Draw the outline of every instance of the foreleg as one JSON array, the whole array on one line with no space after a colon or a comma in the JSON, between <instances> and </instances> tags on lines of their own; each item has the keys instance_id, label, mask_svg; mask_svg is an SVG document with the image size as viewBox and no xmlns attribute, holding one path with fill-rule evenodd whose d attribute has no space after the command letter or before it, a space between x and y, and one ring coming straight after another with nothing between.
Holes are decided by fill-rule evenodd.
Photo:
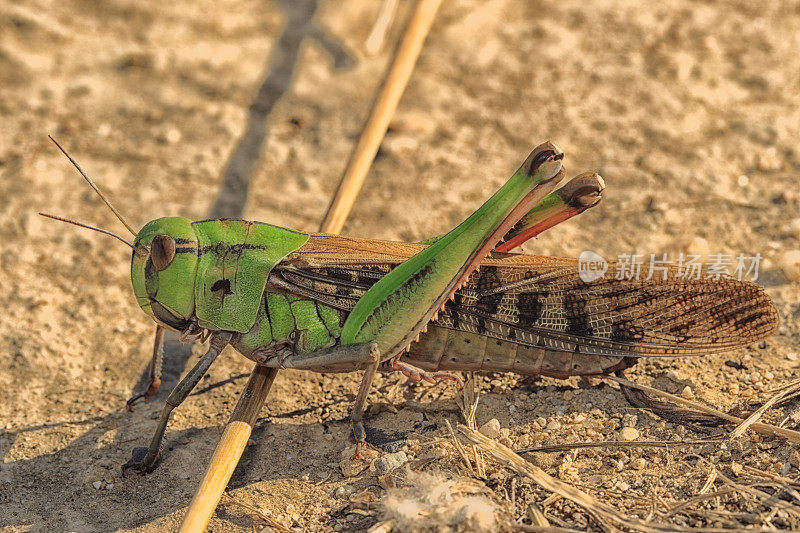
<instances>
[{"instance_id":1,"label":"foreleg","mask_svg":"<svg viewBox=\"0 0 800 533\"><path fill-rule=\"evenodd\" d=\"M228 332L220 332L212 335L209 348L205 355L200 360L175 387L167 398L156 428L148 448L139 447L133 450L132 457L122 468L123 476L131 471L137 471L143 474L151 472L155 469L160 459L161 445L172 410L182 403L204 375L219 354L230 341L232 334Z\"/></svg>"},{"instance_id":2,"label":"foreleg","mask_svg":"<svg viewBox=\"0 0 800 533\"><path fill-rule=\"evenodd\" d=\"M156 394L161 384L163 361L163 348L164 328L158 324L155 334L153 350L149 368L149 385L145 392L133 395L126 403L126 409L132 412L134 404L141 399L147 400Z\"/></svg>"}]
</instances>

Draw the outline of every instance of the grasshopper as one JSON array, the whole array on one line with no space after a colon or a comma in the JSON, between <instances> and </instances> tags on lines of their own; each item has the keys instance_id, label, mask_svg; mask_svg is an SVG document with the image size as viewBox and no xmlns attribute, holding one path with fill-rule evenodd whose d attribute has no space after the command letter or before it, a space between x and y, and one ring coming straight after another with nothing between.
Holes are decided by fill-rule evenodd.
<instances>
[{"instance_id":1,"label":"grasshopper","mask_svg":"<svg viewBox=\"0 0 800 533\"><path fill-rule=\"evenodd\" d=\"M486 203L450 232L421 243L400 243L302 232L262 223L235 219L192 221L178 216L155 219L135 233L70 155L56 144L135 237L132 243L109 231L49 215L44 215L112 235L132 248L131 279L137 303L157 324L148 390L129 399L128 406L154 395L160 383L163 333L166 328L180 333L182 341L210 340L208 351L169 394L148 448L136 448L122 472L151 472L161 460L161 445L171 412L185 399L227 344L260 365L325 372L365 371L351 415L357 450L366 443L362 417L375 372L397 370L416 381L461 380L449 371L494 371L558 377L612 373L634 365L638 357L696 355L735 349L769 336L777 326L777 311L761 286L730 278L685 280L672 268L648 280L604 278L591 282L581 280L576 260L511 253L511 249L551 227L599 203L605 184L595 173L583 173L555 191L564 176L563 152L549 141L535 148L514 175Z\"/></svg>"}]
</instances>

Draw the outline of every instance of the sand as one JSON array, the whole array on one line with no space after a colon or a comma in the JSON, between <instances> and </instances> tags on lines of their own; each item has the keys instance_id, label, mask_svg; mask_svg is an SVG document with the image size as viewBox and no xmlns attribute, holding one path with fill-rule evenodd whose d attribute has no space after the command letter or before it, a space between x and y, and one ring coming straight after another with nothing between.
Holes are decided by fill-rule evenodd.
<instances>
[{"instance_id":1,"label":"sand","mask_svg":"<svg viewBox=\"0 0 800 533\"><path fill-rule=\"evenodd\" d=\"M363 46L380 3L347 1L109 2L33 0L0 4L0 305L0 528L4 531L164 531L176 529L252 365L234 351L225 351L192 396L176 412L166 435L169 452L159 470L145 477L121 478L120 469L134 447L146 445L166 394L203 350L169 342L164 385L157 397L128 414L124 401L144 383L154 325L135 304L129 281L129 251L112 239L41 218L36 211L50 212L126 233L46 137L51 133L66 146L136 228L156 217L179 214L196 220L223 213L310 231L317 229L385 71L393 47L368 57ZM550 139L565 151L567 171L597 170L608 185L602 204L525 245L531 253L574 257L586 249L614 259L618 254L761 254L759 281L774 300L782 320L778 334L758 345L723 355L641 362L630 377L726 409L768 396L768 390L798 375L800 292L792 258L800 253L799 149L800 13L795 2L553 2L493 1L445 1L365 186L343 232L353 236L413 241L444 232L464 218L497 188L537 143ZM379 501L386 490L372 471L344 478L338 463L350 436L348 413L360 376L281 372L228 493L297 531L363 530L382 519L379 504L359 504L366 489ZM528 455L538 465L630 514L645 518L653 506L660 513L697 495L714 469L745 484L759 477L746 468L794 479L800 475L797 447L749 433L732 443L671 450L643 448ZM490 375L483 378L478 425L496 418L510 446L618 438L622 427L635 427L641 439L696 439L702 436L630 407L616 388L598 383ZM423 469L453 477L467 473L452 445L444 421L460 422L450 386L395 385L401 376L386 375L369 399L374 406L391 401L398 412L376 408L366 422L376 442L395 442L412 459L441 450ZM657 520L674 525L731 527L750 524L800 528L799 516L736 492ZM525 519L530 502L542 505L549 494L495 465L482 483L514 520ZM216 511L210 531L247 531L265 524L254 513L230 504ZM598 528L584 511L561 500L543 507L555 526ZM411 7L404 3L387 40L396 44ZM776 423L793 412L790 406L769 411L764 419ZM724 487L718 478L709 491Z\"/></svg>"}]
</instances>

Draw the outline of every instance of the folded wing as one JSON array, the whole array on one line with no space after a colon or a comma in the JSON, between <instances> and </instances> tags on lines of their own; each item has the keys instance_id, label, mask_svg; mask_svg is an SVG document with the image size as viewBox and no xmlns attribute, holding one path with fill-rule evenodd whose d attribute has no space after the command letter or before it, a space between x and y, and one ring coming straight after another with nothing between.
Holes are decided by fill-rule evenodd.
<instances>
[{"instance_id":1,"label":"folded wing","mask_svg":"<svg viewBox=\"0 0 800 533\"><path fill-rule=\"evenodd\" d=\"M674 356L722 352L751 344L772 334L777 326L777 311L763 289L754 283L725 277L717 279L686 279L674 268L658 271L649 280L644 268L639 279L616 279L616 265L610 261L606 276L589 283L582 281L576 260L517 254L496 254L487 258L431 324L459 331L464 331L519 344L576 353L617 356ZM369 287L407 257L416 252L420 245L312 235L311 246L290 257L273 270L270 281L281 289L346 311L350 310ZM313 243L313 237L326 241Z\"/></svg>"}]
</instances>

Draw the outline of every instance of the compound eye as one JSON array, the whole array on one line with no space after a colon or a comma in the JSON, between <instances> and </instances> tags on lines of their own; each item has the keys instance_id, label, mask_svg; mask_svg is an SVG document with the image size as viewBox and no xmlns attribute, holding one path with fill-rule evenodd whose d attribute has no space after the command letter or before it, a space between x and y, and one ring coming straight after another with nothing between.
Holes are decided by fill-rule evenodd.
<instances>
[{"instance_id":1,"label":"compound eye","mask_svg":"<svg viewBox=\"0 0 800 533\"><path fill-rule=\"evenodd\" d=\"M167 268L173 260L176 252L176 244L174 239L167 235L156 235L152 241L150 255L154 266L157 271L161 271Z\"/></svg>"}]
</instances>

